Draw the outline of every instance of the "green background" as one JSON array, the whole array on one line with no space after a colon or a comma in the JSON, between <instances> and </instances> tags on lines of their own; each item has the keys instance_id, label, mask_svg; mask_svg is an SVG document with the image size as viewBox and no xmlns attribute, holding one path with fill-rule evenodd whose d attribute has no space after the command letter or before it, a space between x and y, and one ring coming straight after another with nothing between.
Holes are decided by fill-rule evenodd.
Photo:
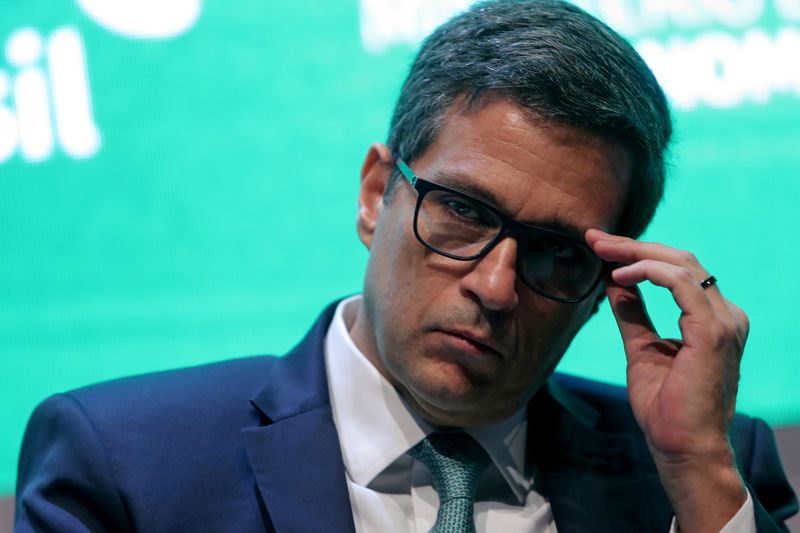
<instances>
[{"instance_id":1,"label":"green background","mask_svg":"<svg viewBox=\"0 0 800 533\"><path fill-rule=\"evenodd\" d=\"M151 40L125 38L102 28L70 1L19 0L0 3L0 46L18 28L31 26L45 36L64 25L78 28L85 46L95 122L102 133L102 146L93 157L76 161L58 150L47 160L30 164L17 155L0 164L0 494L13 492L18 449L27 417L37 402L55 392L122 375L189 365L255 353L283 353L296 343L326 303L359 290L367 253L354 232L360 164L371 142L384 140L393 103L415 47L399 44L378 53L366 51L360 39L358 0L206 1L195 27L175 38ZM705 105L676 112L676 136L667 196L646 238L692 250L717 277L726 295L749 313L752 329L742 367L739 409L777 424L800 423L799 360L795 345L798 294L797 248L800 160L800 96L785 90L764 101L718 110ZM605 304L572 345L560 369L623 384L625 360L611 314ZM664 291L645 288L656 322L665 334L676 335L677 312ZM767 16L758 23L768 30L781 22ZM0 67L13 77L15 70L0 58ZM13 97L0 104L14 107ZM669 38L662 28L655 37Z\"/></svg>"}]
</instances>

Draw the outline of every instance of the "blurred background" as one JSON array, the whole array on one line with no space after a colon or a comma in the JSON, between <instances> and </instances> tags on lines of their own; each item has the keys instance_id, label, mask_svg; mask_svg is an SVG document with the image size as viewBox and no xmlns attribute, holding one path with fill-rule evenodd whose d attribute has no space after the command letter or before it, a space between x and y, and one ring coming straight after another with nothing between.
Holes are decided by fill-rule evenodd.
<instances>
[{"instance_id":1,"label":"blurred background","mask_svg":"<svg viewBox=\"0 0 800 533\"><path fill-rule=\"evenodd\" d=\"M324 304L359 290L367 255L354 230L360 165L370 143L385 140L394 100L421 36L470 2L450 0L225 0L129 0L5 0L0 7L0 405L0 497L13 494L17 456L26 420L36 403L52 393L119 376L260 353L282 354L301 338ZM738 409L781 427L800 423L799 360L796 343L800 279L797 274L800 186L800 5L797 0L711 0L657 1L586 0L578 3L626 35L645 56L669 94L675 112L676 132L666 198L645 238L692 250L718 279L724 293L749 313L753 326L744 359ZM559 370L624 384L625 358L606 304L572 344ZM645 287L652 313L663 334L678 336L675 306L661 289Z\"/></svg>"}]
</instances>

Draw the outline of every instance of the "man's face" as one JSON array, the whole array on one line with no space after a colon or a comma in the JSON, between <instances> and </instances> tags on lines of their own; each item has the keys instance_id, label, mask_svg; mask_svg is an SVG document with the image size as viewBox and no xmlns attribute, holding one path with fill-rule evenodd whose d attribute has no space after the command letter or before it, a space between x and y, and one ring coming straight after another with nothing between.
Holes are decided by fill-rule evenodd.
<instances>
[{"instance_id":1,"label":"man's face","mask_svg":"<svg viewBox=\"0 0 800 533\"><path fill-rule=\"evenodd\" d=\"M508 234L482 259L461 262L438 255L415 240L412 224L417 193L406 182L398 183L386 204L381 199L390 172L388 151L382 144L372 147L363 168L358 227L361 238L370 250L363 299L350 330L354 341L372 363L422 417L437 425L471 427L491 424L507 418L526 403L551 374L576 332L593 312L600 289L578 304L560 303L533 293L516 273L516 239ZM520 107L506 99L486 100L468 112L450 111L435 142L411 167L419 177L477 196L521 222L545 227L568 228L580 239L587 228L614 229L623 204L630 174L630 161L625 151L592 135L565 127L538 127Z\"/></svg>"}]
</instances>

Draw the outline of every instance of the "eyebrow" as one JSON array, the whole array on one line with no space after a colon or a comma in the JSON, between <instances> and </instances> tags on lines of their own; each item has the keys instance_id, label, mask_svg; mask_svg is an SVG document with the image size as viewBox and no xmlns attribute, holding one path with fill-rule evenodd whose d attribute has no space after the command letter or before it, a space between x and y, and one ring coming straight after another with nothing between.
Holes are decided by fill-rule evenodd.
<instances>
[{"instance_id":1,"label":"eyebrow","mask_svg":"<svg viewBox=\"0 0 800 533\"><path fill-rule=\"evenodd\" d=\"M466 175L458 171L440 170L434 170L430 175L432 181L451 188L488 204L510 218L516 220L499 207L500 203L494 192L469 180ZM526 225L547 229L575 238L583 242L585 230L569 222L552 219L547 220L529 221L517 221Z\"/></svg>"},{"instance_id":2,"label":"eyebrow","mask_svg":"<svg viewBox=\"0 0 800 533\"><path fill-rule=\"evenodd\" d=\"M480 185L468 180L467 176L457 171L439 170L435 170L431 173L431 177L434 182L468 194L491 205L496 209L503 211L498 207L500 203L494 192Z\"/></svg>"}]
</instances>

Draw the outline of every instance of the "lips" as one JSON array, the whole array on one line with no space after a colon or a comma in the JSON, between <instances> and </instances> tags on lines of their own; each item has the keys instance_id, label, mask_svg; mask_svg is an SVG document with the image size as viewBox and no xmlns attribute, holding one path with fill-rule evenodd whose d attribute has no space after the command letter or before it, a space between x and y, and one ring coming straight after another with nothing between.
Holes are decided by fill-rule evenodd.
<instances>
[{"instance_id":1,"label":"lips","mask_svg":"<svg viewBox=\"0 0 800 533\"><path fill-rule=\"evenodd\" d=\"M467 346L474 352L488 354L492 353L499 355L500 351L498 346L490 337L472 332L468 330L456 329L440 329L439 331L448 336L455 342Z\"/></svg>"}]
</instances>

